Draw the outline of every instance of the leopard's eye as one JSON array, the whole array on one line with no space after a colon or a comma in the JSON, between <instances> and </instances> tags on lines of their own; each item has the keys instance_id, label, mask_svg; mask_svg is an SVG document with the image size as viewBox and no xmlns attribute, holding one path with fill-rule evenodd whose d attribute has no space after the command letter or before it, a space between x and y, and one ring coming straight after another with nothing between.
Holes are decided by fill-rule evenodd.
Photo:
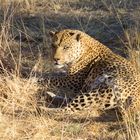
<instances>
[{"instance_id":1,"label":"leopard's eye","mask_svg":"<svg viewBox=\"0 0 140 140\"><path fill-rule=\"evenodd\" d=\"M65 45L63 49L66 50L70 47L66 45Z\"/></svg>"}]
</instances>

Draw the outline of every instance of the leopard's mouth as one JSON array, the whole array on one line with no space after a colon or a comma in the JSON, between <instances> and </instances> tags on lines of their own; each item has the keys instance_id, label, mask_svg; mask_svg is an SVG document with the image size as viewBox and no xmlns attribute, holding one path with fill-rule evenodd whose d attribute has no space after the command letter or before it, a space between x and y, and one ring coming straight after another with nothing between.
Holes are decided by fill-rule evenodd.
<instances>
[{"instance_id":1,"label":"leopard's mouth","mask_svg":"<svg viewBox=\"0 0 140 140\"><path fill-rule=\"evenodd\" d=\"M55 59L54 63L54 67L59 70L69 71L67 70L71 67L72 63L73 62L69 62L65 61L65 62L58 60L56 61Z\"/></svg>"},{"instance_id":2,"label":"leopard's mouth","mask_svg":"<svg viewBox=\"0 0 140 140\"><path fill-rule=\"evenodd\" d=\"M54 66L57 68L63 68L64 66L64 64L62 64L58 61L54 61Z\"/></svg>"},{"instance_id":3,"label":"leopard's mouth","mask_svg":"<svg viewBox=\"0 0 140 140\"><path fill-rule=\"evenodd\" d=\"M54 67L60 71L63 71L64 73L68 71L68 69L69 65L67 64L57 64L53 65L56 66Z\"/></svg>"},{"instance_id":4,"label":"leopard's mouth","mask_svg":"<svg viewBox=\"0 0 140 140\"><path fill-rule=\"evenodd\" d=\"M59 69L64 68L66 66L62 64L55 64L55 67Z\"/></svg>"}]
</instances>

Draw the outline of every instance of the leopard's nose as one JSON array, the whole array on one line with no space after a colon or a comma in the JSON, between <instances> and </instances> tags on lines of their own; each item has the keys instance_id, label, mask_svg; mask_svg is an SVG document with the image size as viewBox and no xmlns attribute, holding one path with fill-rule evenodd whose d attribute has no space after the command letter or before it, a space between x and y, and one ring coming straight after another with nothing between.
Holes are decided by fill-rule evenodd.
<instances>
[{"instance_id":1,"label":"leopard's nose","mask_svg":"<svg viewBox=\"0 0 140 140\"><path fill-rule=\"evenodd\" d=\"M61 59L57 58L54 58L54 62L57 66L59 60Z\"/></svg>"}]
</instances>

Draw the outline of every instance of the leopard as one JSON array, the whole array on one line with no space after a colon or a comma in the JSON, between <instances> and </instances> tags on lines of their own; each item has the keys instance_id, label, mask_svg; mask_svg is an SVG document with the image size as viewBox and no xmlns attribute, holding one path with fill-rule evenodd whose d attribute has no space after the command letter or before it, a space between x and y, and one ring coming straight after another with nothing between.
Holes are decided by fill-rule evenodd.
<instances>
[{"instance_id":1,"label":"leopard","mask_svg":"<svg viewBox=\"0 0 140 140\"><path fill-rule=\"evenodd\" d=\"M41 78L41 83L45 86L56 87L59 89L63 88L71 91L70 95L71 94L75 93L73 98L63 107L59 110L66 112L72 113L86 109L90 109L91 108L99 110L107 110L115 108L125 108L125 110L134 110L139 102L140 100L140 80L139 73L136 68L134 64L129 60L115 53L109 48L97 40L86 33L82 31L73 29L65 29L63 30L54 32L50 32L51 40L51 44L53 51L53 60L56 67L61 68L65 68L66 72L65 74L51 75L47 75Z\"/></svg>"}]
</instances>

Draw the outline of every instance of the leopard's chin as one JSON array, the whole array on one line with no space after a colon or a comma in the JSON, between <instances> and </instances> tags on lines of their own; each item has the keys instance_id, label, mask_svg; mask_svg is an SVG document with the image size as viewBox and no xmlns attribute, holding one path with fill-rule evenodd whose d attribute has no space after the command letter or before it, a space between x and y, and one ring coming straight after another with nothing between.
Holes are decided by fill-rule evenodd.
<instances>
[{"instance_id":1,"label":"leopard's chin","mask_svg":"<svg viewBox=\"0 0 140 140\"><path fill-rule=\"evenodd\" d=\"M58 64L54 66L58 69L64 68L66 66L62 64Z\"/></svg>"}]
</instances>

